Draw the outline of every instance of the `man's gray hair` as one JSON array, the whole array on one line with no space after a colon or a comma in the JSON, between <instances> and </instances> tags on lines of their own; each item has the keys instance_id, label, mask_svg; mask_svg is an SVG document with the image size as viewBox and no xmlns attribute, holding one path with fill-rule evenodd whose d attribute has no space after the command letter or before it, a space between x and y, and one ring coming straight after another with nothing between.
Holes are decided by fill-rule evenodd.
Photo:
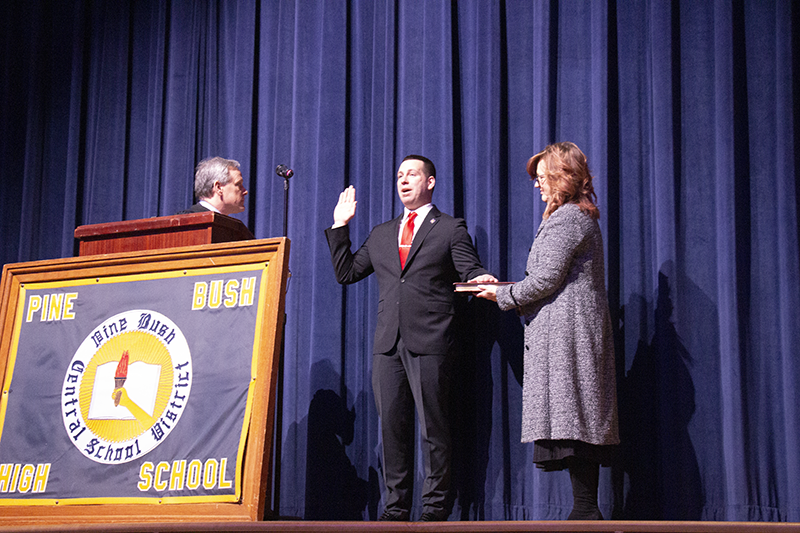
<instances>
[{"instance_id":1,"label":"man's gray hair","mask_svg":"<svg viewBox=\"0 0 800 533\"><path fill-rule=\"evenodd\" d=\"M194 187L195 199L199 200L208 198L212 196L213 187L215 182L219 182L221 186L227 184L232 180L228 169L239 169L240 165L238 161L226 159L221 157L211 157L203 160L198 164L195 170Z\"/></svg>"}]
</instances>

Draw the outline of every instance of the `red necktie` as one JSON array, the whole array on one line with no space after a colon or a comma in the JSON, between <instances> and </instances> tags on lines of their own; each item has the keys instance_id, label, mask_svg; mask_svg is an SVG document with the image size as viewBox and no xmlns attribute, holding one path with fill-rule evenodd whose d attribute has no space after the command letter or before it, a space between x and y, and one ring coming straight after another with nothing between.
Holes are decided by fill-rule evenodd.
<instances>
[{"instance_id":1,"label":"red necktie","mask_svg":"<svg viewBox=\"0 0 800 533\"><path fill-rule=\"evenodd\" d=\"M414 212L409 214L409 215L403 230L400 243L399 250L401 269L404 268L413 238L414 226L414 218L418 215Z\"/></svg>"}]
</instances>

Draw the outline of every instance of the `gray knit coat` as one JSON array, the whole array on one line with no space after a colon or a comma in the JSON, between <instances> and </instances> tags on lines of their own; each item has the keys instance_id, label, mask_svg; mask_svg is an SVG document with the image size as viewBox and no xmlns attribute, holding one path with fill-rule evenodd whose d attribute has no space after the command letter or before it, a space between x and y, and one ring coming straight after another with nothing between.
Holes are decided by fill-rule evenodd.
<instances>
[{"instance_id":1,"label":"gray knit coat","mask_svg":"<svg viewBox=\"0 0 800 533\"><path fill-rule=\"evenodd\" d=\"M571 439L598 445L619 444L613 338L605 283L603 241L598 223L574 204L566 204L559 207L540 225L528 258L524 280L514 284L497 288L497 303L502 310L515 309L526 319L521 441L528 442L544 439Z\"/></svg>"}]
</instances>

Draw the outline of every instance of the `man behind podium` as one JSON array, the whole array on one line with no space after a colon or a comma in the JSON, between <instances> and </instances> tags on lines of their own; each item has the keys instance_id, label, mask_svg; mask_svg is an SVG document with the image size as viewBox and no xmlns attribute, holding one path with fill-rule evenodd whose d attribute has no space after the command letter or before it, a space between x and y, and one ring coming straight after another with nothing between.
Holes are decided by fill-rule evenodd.
<instances>
[{"instance_id":1,"label":"man behind podium","mask_svg":"<svg viewBox=\"0 0 800 533\"><path fill-rule=\"evenodd\" d=\"M233 160L225 159L221 157L213 157L202 160L195 169L194 188L195 197L199 201L188 209L177 214L183 214L212 211L226 215L229 215L242 212L245 208L245 198L248 193L244 186L239 162Z\"/></svg>"},{"instance_id":2,"label":"man behind podium","mask_svg":"<svg viewBox=\"0 0 800 533\"><path fill-rule=\"evenodd\" d=\"M410 155L404 159L397 173L396 185L398 194L405 207L403 215L374 227L366 241L355 253L351 253L348 222L356 215L355 187L350 186L341 193L334 211L334 225L325 231L331 252L337 282L344 284L354 283L376 272L379 288L378 314L373 350L372 385L381 425L383 475L386 488L385 509L379 520L409 521L414 475L414 408L418 413L425 465L425 477L421 493L423 502L421 521L446 521L451 511L450 478L451 440L448 415L449 387L455 353L455 296L453 283L461 281L497 281L482 266L468 233L465 221L442 213L431 202L436 179L434 164L424 156Z\"/></svg>"}]
</instances>

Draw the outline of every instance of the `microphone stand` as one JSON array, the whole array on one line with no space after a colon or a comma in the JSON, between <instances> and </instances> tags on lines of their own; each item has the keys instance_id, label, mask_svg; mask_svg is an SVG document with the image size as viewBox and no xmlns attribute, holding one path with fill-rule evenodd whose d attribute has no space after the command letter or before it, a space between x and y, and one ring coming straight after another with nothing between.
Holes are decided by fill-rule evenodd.
<instances>
[{"instance_id":1,"label":"microphone stand","mask_svg":"<svg viewBox=\"0 0 800 533\"><path fill-rule=\"evenodd\" d=\"M282 433L284 373L284 361L287 313L284 312L282 327L281 344L276 382L276 408L274 429L275 433L274 446L273 471L273 518L279 518L281 475ZM275 172L284 179L283 237L287 238L288 234L289 178L293 176L293 171L283 165L279 165ZM289 279L287 279L287 292L291 274L289 270Z\"/></svg>"},{"instance_id":2,"label":"microphone stand","mask_svg":"<svg viewBox=\"0 0 800 533\"><path fill-rule=\"evenodd\" d=\"M284 175L284 201L283 224L283 236L287 238L288 228L288 212L289 190L289 176Z\"/></svg>"}]
</instances>

